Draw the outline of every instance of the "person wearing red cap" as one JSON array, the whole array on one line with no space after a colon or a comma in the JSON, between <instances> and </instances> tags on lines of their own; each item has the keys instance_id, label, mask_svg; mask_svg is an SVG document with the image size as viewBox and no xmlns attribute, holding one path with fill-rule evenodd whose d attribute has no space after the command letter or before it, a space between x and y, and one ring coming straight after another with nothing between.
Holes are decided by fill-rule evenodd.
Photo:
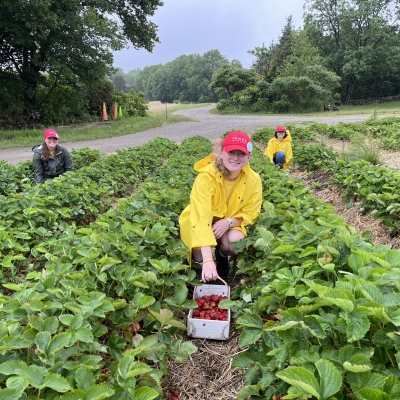
<instances>
[{"instance_id":1,"label":"person wearing red cap","mask_svg":"<svg viewBox=\"0 0 400 400\"><path fill-rule=\"evenodd\" d=\"M44 132L44 139L42 144L31 148L34 153L33 160L34 178L37 183L42 183L49 179L55 178L68 171L73 171L73 165L71 156L67 149L59 144L59 137L57 132L53 129L49 129Z\"/></svg>"},{"instance_id":2,"label":"person wearing red cap","mask_svg":"<svg viewBox=\"0 0 400 400\"><path fill-rule=\"evenodd\" d=\"M246 227L254 224L260 212L262 200L262 185L260 176L249 166L252 148L252 144L247 134L238 131L229 133L222 142L219 156L211 155L197 162L194 166L195 170L199 172L194 182L190 196L190 203L182 212L179 219L181 240L189 249L188 258L190 265L201 266L201 280L205 282L225 277L229 274L229 262L228 257L235 254L235 247L233 243L237 242L246 236ZM215 259L213 257L213 247Z\"/></svg>"},{"instance_id":3,"label":"person wearing red cap","mask_svg":"<svg viewBox=\"0 0 400 400\"><path fill-rule=\"evenodd\" d=\"M288 172L293 156L292 148L291 144L292 140L291 136L290 131L283 126L277 126L275 133L274 138L270 139L264 154L268 157L273 164L283 169Z\"/></svg>"}]
</instances>

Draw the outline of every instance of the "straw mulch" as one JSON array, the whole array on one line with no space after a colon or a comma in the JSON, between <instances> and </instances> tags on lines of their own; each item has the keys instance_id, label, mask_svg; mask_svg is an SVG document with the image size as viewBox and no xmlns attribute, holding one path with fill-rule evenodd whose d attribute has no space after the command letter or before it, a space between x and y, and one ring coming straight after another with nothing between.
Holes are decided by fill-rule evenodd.
<instances>
[{"instance_id":1,"label":"straw mulch","mask_svg":"<svg viewBox=\"0 0 400 400\"><path fill-rule=\"evenodd\" d=\"M245 350L238 347L238 340L239 334L233 331L231 325L231 332L228 340L223 341L206 339L191 339L192 343L198 348L197 352L191 355L187 361L183 363L170 362L167 386L168 388L167 395L172 400L222 400L237 399L237 394L244 385L243 378L244 371L238 371L232 367L232 359Z\"/></svg>"}]
</instances>

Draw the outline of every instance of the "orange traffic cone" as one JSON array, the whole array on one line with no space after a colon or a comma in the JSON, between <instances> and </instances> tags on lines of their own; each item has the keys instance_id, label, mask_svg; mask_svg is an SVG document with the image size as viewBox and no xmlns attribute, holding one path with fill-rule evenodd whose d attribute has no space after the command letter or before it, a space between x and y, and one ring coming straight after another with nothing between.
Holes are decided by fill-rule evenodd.
<instances>
[{"instance_id":1,"label":"orange traffic cone","mask_svg":"<svg viewBox=\"0 0 400 400\"><path fill-rule=\"evenodd\" d=\"M114 112L113 119L116 120L118 119L118 106L116 102L114 104Z\"/></svg>"},{"instance_id":2,"label":"orange traffic cone","mask_svg":"<svg viewBox=\"0 0 400 400\"><path fill-rule=\"evenodd\" d=\"M105 102L103 102L103 106L102 117L103 121L108 121L108 117L106 107Z\"/></svg>"}]
</instances>

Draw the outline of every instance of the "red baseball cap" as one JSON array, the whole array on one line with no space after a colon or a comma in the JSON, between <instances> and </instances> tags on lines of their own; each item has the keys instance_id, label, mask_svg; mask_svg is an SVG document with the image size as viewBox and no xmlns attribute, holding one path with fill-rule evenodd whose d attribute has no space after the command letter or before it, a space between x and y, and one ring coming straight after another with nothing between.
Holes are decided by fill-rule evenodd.
<instances>
[{"instance_id":1,"label":"red baseball cap","mask_svg":"<svg viewBox=\"0 0 400 400\"><path fill-rule=\"evenodd\" d=\"M286 128L283 126L279 126L276 128L276 132L286 132Z\"/></svg>"},{"instance_id":2,"label":"red baseball cap","mask_svg":"<svg viewBox=\"0 0 400 400\"><path fill-rule=\"evenodd\" d=\"M240 131L235 131L237 132L232 132L227 135L222 142L221 146L223 147L226 152L237 150L241 151L248 155L252 152L253 146L248 135Z\"/></svg>"},{"instance_id":3,"label":"red baseball cap","mask_svg":"<svg viewBox=\"0 0 400 400\"><path fill-rule=\"evenodd\" d=\"M59 138L58 134L55 130L51 129L49 129L44 132L44 138L49 138L53 137L58 139Z\"/></svg>"}]
</instances>

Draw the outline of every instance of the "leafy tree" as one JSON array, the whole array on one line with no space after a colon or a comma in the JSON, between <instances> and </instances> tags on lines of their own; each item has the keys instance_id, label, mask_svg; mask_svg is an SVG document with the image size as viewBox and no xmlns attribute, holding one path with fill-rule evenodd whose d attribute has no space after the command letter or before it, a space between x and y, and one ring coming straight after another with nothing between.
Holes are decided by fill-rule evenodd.
<instances>
[{"instance_id":1,"label":"leafy tree","mask_svg":"<svg viewBox=\"0 0 400 400\"><path fill-rule=\"evenodd\" d=\"M272 70L275 65L274 61L274 55L273 46L267 48L264 44L260 47L256 47L253 49L248 51L253 57L251 68L255 70L259 75L264 76L265 79L268 80ZM277 69L274 67L274 71Z\"/></svg>"},{"instance_id":2,"label":"leafy tree","mask_svg":"<svg viewBox=\"0 0 400 400\"><path fill-rule=\"evenodd\" d=\"M321 86L321 90L318 91L319 94L325 93L324 98L317 99L331 101L333 97L333 94L340 84L340 77L326 68L322 66L322 58L319 54L318 49L312 45L306 31L302 30L297 31L292 31L291 50L290 49L291 54L287 57L278 72L279 77L299 77L304 76L309 78L314 81L317 85Z\"/></svg>"},{"instance_id":3,"label":"leafy tree","mask_svg":"<svg viewBox=\"0 0 400 400\"><path fill-rule=\"evenodd\" d=\"M287 57L291 54L292 40L292 33L294 29L293 18L291 14L286 20L286 23L282 31L282 35L280 36L277 44L273 47L273 51L275 60L276 68L279 68L284 62Z\"/></svg>"},{"instance_id":4,"label":"leafy tree","mask_svg":"<svg viewBox=\"0 0 400 400\"><path fill-rule=\"evenodd\" d=\"M117 90L120 91L126 92L128 91L127 88L124 71L120 68L116 68L115 71L115 72L110 78L114 85Z\"/></svg>"},{"instance_id":5,"label":"leafy tree","mask_svg":"<svg viewBox=\"0 0 400 400\"><path fill-rule=\"evenodd\" d=\"M385 77L396 77L398 86L398 70L397 66L400 60L400 48L399 29L397 9L398 1L390 0L307 0L305 5L306 9L305 18L305 27L310 37L318 48L324 59L323 64L342 78L342 86L341 93L343 102L347 104L352 97L353 92L358 82L364 85L377 77L381 82L385 81Z\"/></svg>"},{"instance_id":6,"label":"leafy tree","mask_svg":"<svg viewBox=\"0 0 400 400\"><path fill-rule=\"evenodd\" d=\"M11 78L15 83L14 88L23 99L20 106L25 115L40 108L37 95L37 89L40 84L46 84L46 76L52 76L54 85L47 90L51 90L60 85L75 85L80 82L90 86L94 82L102 80L113 60L112 51L121 50L129 39L135 48L144 48L150 52L158 39L156 32L157 26L146 18L153 15L156 9L163 4L160 0L93 0L89 2L73 1L57 1L3 0L0 16L0 29L1 33L0 50L0 84Z\"/></svg>"},{"instance_id":7,"label":"leafy tree","mask_svg":"<svg viewBox=\"0 0 400 400\"><path fill-rule=\"evenodd\" d=\"M241 68L243 68L243 66L240 60L236 59L232 59L229 64L234 67Z\"/></svg>"},{"instance_id":8,"label":"leafy tree","mask_svg":"<svg viewBox=\"0 0 400 400\"><path fill-rule=\"evenodd\" d=\"M124 75L127 88L127 90L129 90L133 89L137 91L141 91L137 88L137 80L141 72L141 70L140 68L136 68L136 69L130 71Z\"/></svg>"},{"instance_id":9,"label":"leafy tree","mask_svg":"<svg viewBox=\"0 0 400 400\"><path fill-rule=\"evenodd\" d=\"M291 49L292 33L294 29L292 18L292 16L288 16L286 23L282 31L282 35L278 38L278 42L276 44L273 40L267 48L264 43L261 47L257 47L247 52L253 56L252 68L267 81L271 81L277 76L277 70L281 67L285 60L291 53Z\"/></svg>"},{"instance_id":10,"label":"leafy tree","mask_svg":"<svg viewBox=\"0 0 400 400\"><path fill-rule=\"evenodd\" d=\"M158 65L153 65L144 67L140 72L137 77L135 83L135 90L137 91L141 91L145 93L145 98L146 100L150 100L152 98L152 94L149 86L149 82L151 75L159 69L162 68L162 64L156 64Z\"/></svg>"},{"instance_id":11,"label":"leafy tree","mask_svg":"<svg viewBox=\"0 0 400 400\"><path fill-rule=\"evenodd\" d=\"M254 70L248 69L239 68L228 65L221 68L215 72L212 78L211 86L217 93L222 99L228 99L233 96L237 92L243 90L248 86L255 85L258 79L257 74Z\"/></svg>"},{"instance_id":12,"label":"leafy tree","mask_svg":"<svg viewBox=\"0 0 400 400\"><path fill-rule=\"evenodd\" d=\"M126 83L124 76L120 74L116 74L113 80L115 88L120 91L127 92L127 88Z\"/></svg>"}]
</instances>

